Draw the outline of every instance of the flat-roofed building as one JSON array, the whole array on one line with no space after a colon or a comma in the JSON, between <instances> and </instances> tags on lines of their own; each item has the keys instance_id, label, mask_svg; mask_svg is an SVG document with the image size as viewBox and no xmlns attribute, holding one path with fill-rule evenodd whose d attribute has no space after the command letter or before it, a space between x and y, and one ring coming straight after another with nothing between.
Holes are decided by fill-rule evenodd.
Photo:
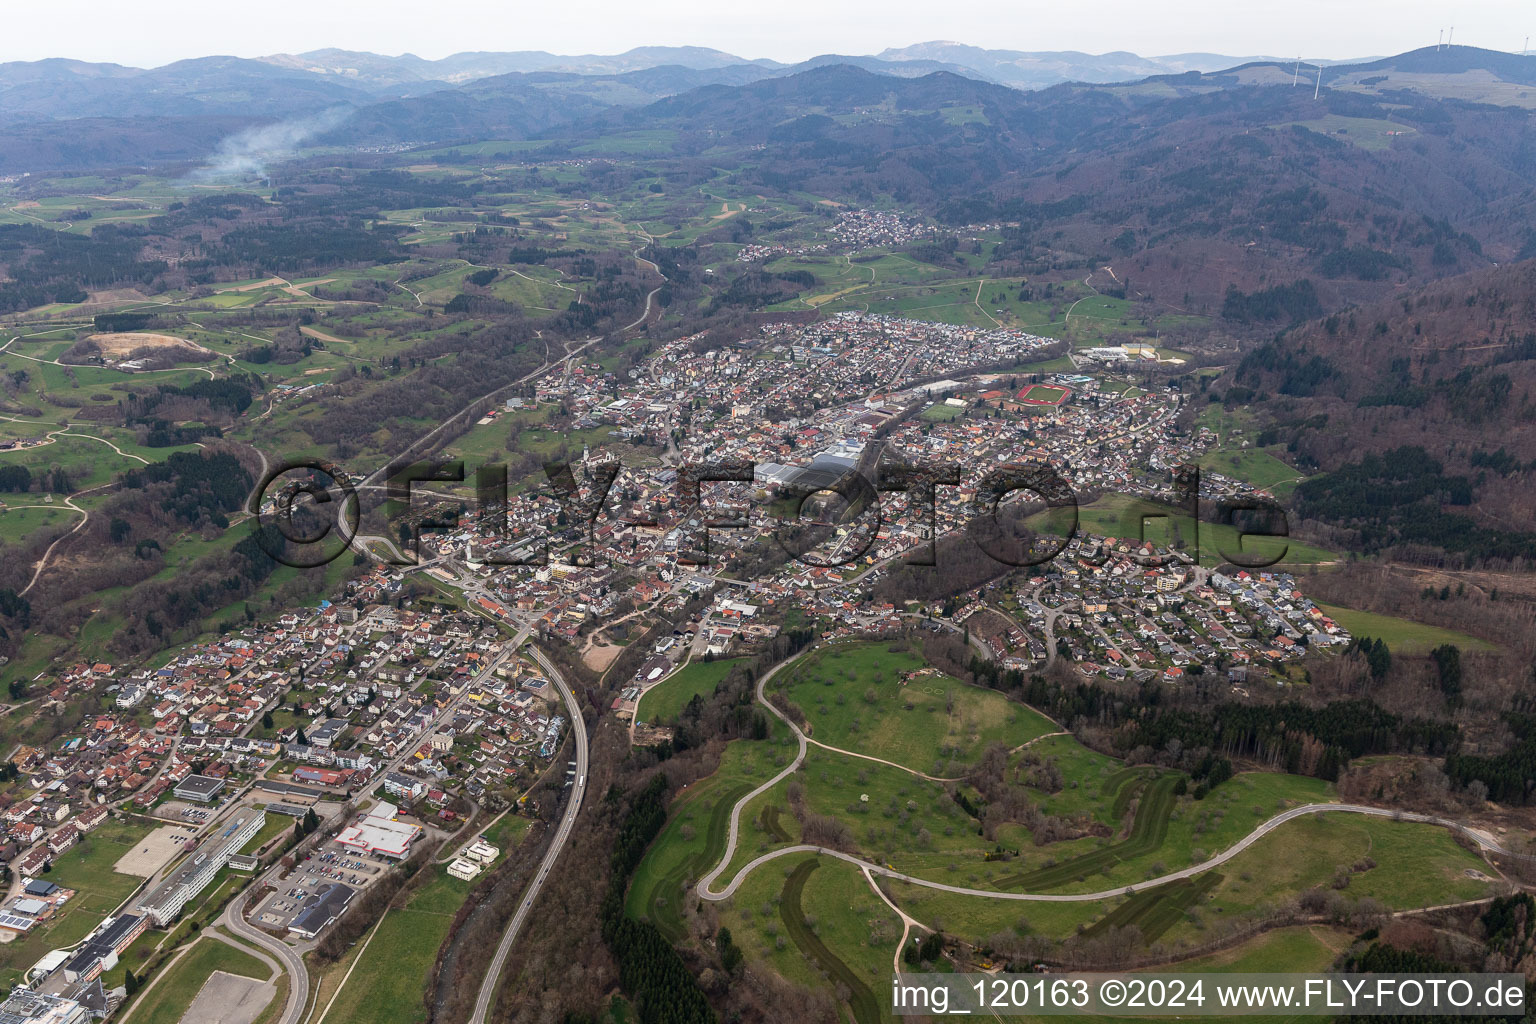
<instances>
[{"instance_id":1,"label":"flat-roofed building","mask_svg":"<svg viewBox=\"0 0 1536 1024\"><path fill-rule=\"evenodd\" d=\"M459 857L481 864L488 864L495 860L500 851L481 837L461 852Z\"/></svg>"},{"instance_id":2,"label":"flat-roofed building","mask_svg":"<svg viewBox=\"0 0 1536 1024\"><path fill-rule=\"evenodd\" d=\"M157 927L163 927L175 918L190 900L205 888L220 869L260 831L265 821L265 812L259 808L241 810L228 822L220 827L212 839L194 852L168 879L139 902L136 909L153 919Z\"/></svg>"},{"instance_id":3,"label":"flat-roofed building","mask_svg":"<svg viewBox=\"0 0 1536 1024\"><path fill-rule=\"evenodd\" d=\"M0 1006L0 1024L80 1024L91 1019L90 1011L78 1001L60 996L32 992L24 989L16 989Z\"/></svg>"},{"instance_id":4,"label":"flat-roofed building","mask_svg":"<svg viewBox=\"0 0 1536 1024\"><path fill-rule=\"evenodd\" d=\"M381 802L355 824L343 829L336 838L337 843L365 852L403 860L409 853L411 845L424 830L419 826L395 820L396 808L393 804Z\"/></svg>"},{"instance_id":5,"label":"flat-roofed building","mask_svg":"<svg viewBox=\"0 0 1536 1024\"><path fill-rule=\"evenodd\" d=\"M122 913L116 917L107 919L65 965L65 981L80 983L100 977L102 972L117 966L117 955L129 947L149 926L149 919L133 913Z\"/></svg>"},{"instance_id":6,"label":"flat-roofed building","mask_svg":"<svg viewBox=\"0 0 1536 1024\"><path fill-rule=\"evenodd\" d=\"M174 787L174 793L178 798L203 803L212 802L226 786L226 782L222 779L191 773Z\"/></svg>"}]
</instances>

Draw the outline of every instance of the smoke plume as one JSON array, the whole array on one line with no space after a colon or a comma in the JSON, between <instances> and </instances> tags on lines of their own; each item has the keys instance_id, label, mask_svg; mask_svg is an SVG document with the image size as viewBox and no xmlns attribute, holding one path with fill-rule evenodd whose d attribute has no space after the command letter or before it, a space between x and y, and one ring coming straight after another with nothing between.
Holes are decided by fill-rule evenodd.
<instances>
[{"instance_id":1,"label":"smoke plume","mask_svg":"<svg viewBox=\"0 0 1536 1024\"><path fill-rule=\"evenodd\" d=\"M201 181L249 180L254 177L266 177L269 165L291 157L303 143L340 125L353 112L347 106L337 106L309 116L243 130L222 140L207 164L193 173L192 178Z\"/></svg>"}]
</instances>

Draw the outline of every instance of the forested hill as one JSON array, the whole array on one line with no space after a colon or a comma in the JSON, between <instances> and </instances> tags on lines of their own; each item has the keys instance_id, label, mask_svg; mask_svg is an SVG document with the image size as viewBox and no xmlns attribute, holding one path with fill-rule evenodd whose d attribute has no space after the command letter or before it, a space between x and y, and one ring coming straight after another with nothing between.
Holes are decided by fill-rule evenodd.
<instances>
[{"instance_id":1,"label":"forested hill","mask_svg":"<svg viewBox=\"0 0 1536 1024\"><path fill-rule=\"evenodd\" d=\"M1389 299L1311 321L1260 346L1209 388L1205 399L1260 413L1260 444L1285 443L1301 465L1328 471L1296 488L1295 509L1304 517L1360 529L1366 548L1413 542L1473 556L1536 558L1536 510L1528 485L1536 473L1536 258L1435 282Z\"/></svg>"},{"instance_id":2,"label":"forested hill","mask_svg":"<svg viewBox=\"0 0 1536 1024\"><path fill-rule=\"evenodd\" d=\"M544 132L550 151L599 154L637 132L666 139L679 176L724 161L740 184L766 191L802 190L923 208L947 226L1003 221L1007 237L988 273L1011 276L1074 263L1091 270L1112 262L1131 290L1196 312L1221 313L1267 328L1380 297L1401 286L1507 261L1528 245L1536 202L1527 185L1536 169L1526 110L1402 94L1390 100L1352 89L1308 90L1194 75L1149 86L1062 86L1029 94L944 73L902 80L843 65L742 85L701 87L637 109L615 109ZM1304 280L1311 282L1296 303L1245 297ZM1227 284L1241 294L1227 309Z\"/></svg>"}]
</instances>

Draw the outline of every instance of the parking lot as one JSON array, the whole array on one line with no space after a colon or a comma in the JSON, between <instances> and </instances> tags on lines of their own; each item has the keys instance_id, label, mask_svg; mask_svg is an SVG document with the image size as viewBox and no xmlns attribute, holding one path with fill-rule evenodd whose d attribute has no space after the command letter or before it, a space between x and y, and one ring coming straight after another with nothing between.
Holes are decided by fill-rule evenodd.
<instances>
[{"instance_id":1,"label":"parking lot","mask_svg":"<svg viewBox=\"0 0 1536 1024\"><path fill-rule=\"evenodd\" d=\"M204 805L199 805L179 800L169 800L152 810L153 815L164 820L200 826L206 822L217 812L217 808Z\"/></svg>"},{"instance_id":2,"label":"parking lot","mask_svg":"<svg viewBox=\"0 0 1536 1024\"><path fill-rule=\"evenodd\" d=\"M278 889L266 898L251 917L252 923L275 932L286 932L290 923L305 907L313 903L324 888L337 883L362 891L394 863L386 858L357 852L332 840L323 844L296 866L288 876L277 882Z\"/></svg>"}]
</instances>

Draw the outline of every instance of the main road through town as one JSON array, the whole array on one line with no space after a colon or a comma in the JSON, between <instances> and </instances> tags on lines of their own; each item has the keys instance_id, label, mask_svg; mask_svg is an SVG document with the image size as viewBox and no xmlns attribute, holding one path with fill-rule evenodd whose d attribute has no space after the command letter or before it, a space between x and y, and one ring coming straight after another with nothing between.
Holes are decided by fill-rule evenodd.
<instances>
[{"instance_id":1,"label":"main road through town","mask_svg":"<svg viewBox=\"0 0 1536 1024\"><path fill-rule=\"evenodd\" d=\"M470 1024L484 1024L495 999L501 979L501 974L513 945L533 907L544 883L570 837L582 803L589 767L588 740L580 708L574 694L557 669L538 648L530 646L529 650L562 696L568 709L576 742L576 773L574 783L557 831L548 849L502 937L479 991Z\"/></svg>"}]
</instances>

